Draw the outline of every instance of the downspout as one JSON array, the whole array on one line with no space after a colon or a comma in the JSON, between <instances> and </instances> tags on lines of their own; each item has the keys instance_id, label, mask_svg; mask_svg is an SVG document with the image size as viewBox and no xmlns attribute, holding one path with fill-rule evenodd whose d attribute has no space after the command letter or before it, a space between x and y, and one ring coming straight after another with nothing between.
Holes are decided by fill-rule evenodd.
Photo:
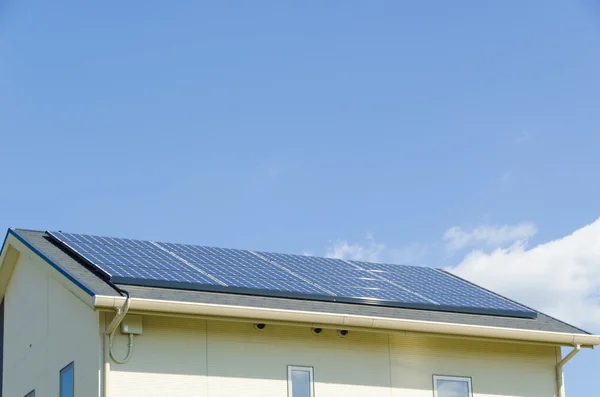
<instances>
[{"instance_id":1,"label":"downspout","mask_svg":"<svg viewBox=\"0 0 600 397\"><path fill-rule=\"evenodd\" d=\"M106 329L105 334L108 336L112 335L116 329L120 324L124 318L128 311L131 301L128 291L123 291L126 295L126 299L124 304L121 308L117 309L116 315Z\"/></svg>"},{"instance_id":2,"label":"downspout","mask_svg":"<svg viewBox=\"0 0 600 397\"><path fill-rule=\"evenodd\" d=\"M564 365L576 355L581 350L581 345L577 344L572 351L567 354L564 358L557 363L556 368L556 377L557 381L558 397L565 397L565 391L564 382L563 369Z\"/></svg>"},{"instance_id":3,"label":"downspout","mask_svg":"<svg viewBox=\"0 0 600 397\"><path fill-rule=\"evenodd\" d=\"M122 307L118 308L113 319L106 329L104 335L104 357L103 386L102 388L103 392L103 397L110 397L109 387L110 367L110 363L109 356L116 362L120 364L124 364L130 359L133 348L133 335L129 334L129 347L127 357L123 360L118 360L113 357L112 346L112 342L114 333L128 312L131 302L130 294L126 291L118 287L112 283L108 283L122 295L125 295L126 299Z\"/></svg>"},{"instance_id":4,"label":"downspout","mask_svg":"<svg viewBox=\"0 0 600 397\"><path fill-rule=\"evenodd\" d=\"M104 333L103 339L104 343L103 344L104 348L103 361L104 368L103 369L103 383L102 385L103 397L109 397L110 394L108 390L109 385L110 371L109 350L109 337Z\"/></svg>"}]
</instances>

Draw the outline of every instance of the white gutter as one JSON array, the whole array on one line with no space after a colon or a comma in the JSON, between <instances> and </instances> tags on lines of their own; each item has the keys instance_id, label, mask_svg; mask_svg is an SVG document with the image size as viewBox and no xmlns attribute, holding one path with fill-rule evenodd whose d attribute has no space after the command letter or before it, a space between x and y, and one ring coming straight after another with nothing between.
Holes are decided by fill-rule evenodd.
<instances>
[{"instance_id":1,"label":"white gutter","mask_svg":"<svg viewBox=\"0 0 600 397\"><path fill-rule=\"evenodd\" d=\"M563 369L564 365L576 355L581 350L581 345L577 344L571 352L560 361L556 364L556 372L558 391L558 397L565 397L565 391L564 382Z\"/></svg>"},{"instance_id":2,"label":"white gutter","mask_svg":"<svg viewBox=\"0 0 600 397\"><path fill-rule=\"evenodd\" d=\"M331 313L302 311L200 303L131 298L129 310L139 312L151 312L175 315L188 315L212 317L225 317L253 321L259 320L263 321L286 322L297 325L306 324L323 327L331 327L356 328L368 330L393 331L408 331L452 335L548 343L565 346L579 345L583 347L591 347L600 344L600 336L596 335L552 332L485 326L389 318ZM122 307L125 299L121 297L97 296L93 297L95 309L113 310Z\"/></svg>"}]
</instances>

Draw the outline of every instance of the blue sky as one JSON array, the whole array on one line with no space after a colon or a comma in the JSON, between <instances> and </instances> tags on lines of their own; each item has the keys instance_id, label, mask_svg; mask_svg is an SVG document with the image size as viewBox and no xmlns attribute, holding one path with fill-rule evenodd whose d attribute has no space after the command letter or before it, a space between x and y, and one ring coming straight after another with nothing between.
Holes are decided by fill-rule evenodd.
<instances>
[{"instance_id":1,"label":"blue sky","mask_svg":"<svg viewBox=\"0 0 600 397\"><path fill-rule=\"evenodd\" d=\"M0 151L4 164L0 227L48 229L274 251L353 256L446 267L556 315L569 314L569 320L600 333L600 275L594 270L600 258L599 183L600 116L600 6L591 1L472 2L308 1L293 5L273 2L203 4L189 1L165 2L12 2L0 4ZM572 397L586 396L600 367L600 355L586 350L567 366L567 390ZM565 276L532 286L527 281L549 274ZM577 307L576 315L565 309L564 301ZM472 269L485 268L487 277Z\"/></svg>"}]
</instances>

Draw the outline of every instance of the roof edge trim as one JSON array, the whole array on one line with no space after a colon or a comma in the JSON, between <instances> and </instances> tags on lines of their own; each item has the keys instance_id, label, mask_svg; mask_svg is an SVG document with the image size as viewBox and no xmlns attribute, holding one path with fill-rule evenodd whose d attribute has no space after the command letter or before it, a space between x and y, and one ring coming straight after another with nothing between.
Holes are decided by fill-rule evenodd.
<instances>
[{"instance_id":1,"label":"roof edge trim","mask_svg":"<svg viewBox=\"0 0 600 397\"><path fill-rule=\"evenodd\" d=\"M329 313L237 306L135 298L131 298L130 310L136 311L205 316L239 318L251 320L276 321L284 321L296 323L308 323L324 325L352 327L385 331L410 331L426 333L509 340L518 341L548 343L565 346L581 345L585 347L592 347L600 344L600 335L577 334L495 327L425 321ZM99 309L115 309L121 307L124 302L125 298L96 295L94 299L94 308Z\"/></svg>"},{"instance_id":2,"label":"roof edge trim","mask_svg":"<svg viewBox=\"0 0 600 397\"><path fill-rule=\"evenodd\" d=\"M90 296L94 297L95 293L86 286L80 281L67 272L58 265L47 256L40 251L31 244L25 239L12 229L8 229L7 236L11 235L15 237L16 239L41 258L61 274L83 291Z\"/></svg>"}]
</instances>

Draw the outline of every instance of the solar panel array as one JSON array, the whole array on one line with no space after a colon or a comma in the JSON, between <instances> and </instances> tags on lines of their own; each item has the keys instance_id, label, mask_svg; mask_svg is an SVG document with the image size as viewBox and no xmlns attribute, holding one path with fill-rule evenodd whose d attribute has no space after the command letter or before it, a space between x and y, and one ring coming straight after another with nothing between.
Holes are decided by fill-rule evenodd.
<instances>
[{"instance_id":1,"label":"solar panel array","mask_svg":"<svg viewBox=\"0 0 600 397\"><path fill-rule=\"evenodd\" d=\"M55 232L48 232L56 241L77 255L105 277L118 284L136 285L305 299L370 304L420 309L530 318L536 317L536 312L437 269L423 267L351 261L339 259L228 249L182 244L176 244Z\"/></svg>"}]
</instances>

